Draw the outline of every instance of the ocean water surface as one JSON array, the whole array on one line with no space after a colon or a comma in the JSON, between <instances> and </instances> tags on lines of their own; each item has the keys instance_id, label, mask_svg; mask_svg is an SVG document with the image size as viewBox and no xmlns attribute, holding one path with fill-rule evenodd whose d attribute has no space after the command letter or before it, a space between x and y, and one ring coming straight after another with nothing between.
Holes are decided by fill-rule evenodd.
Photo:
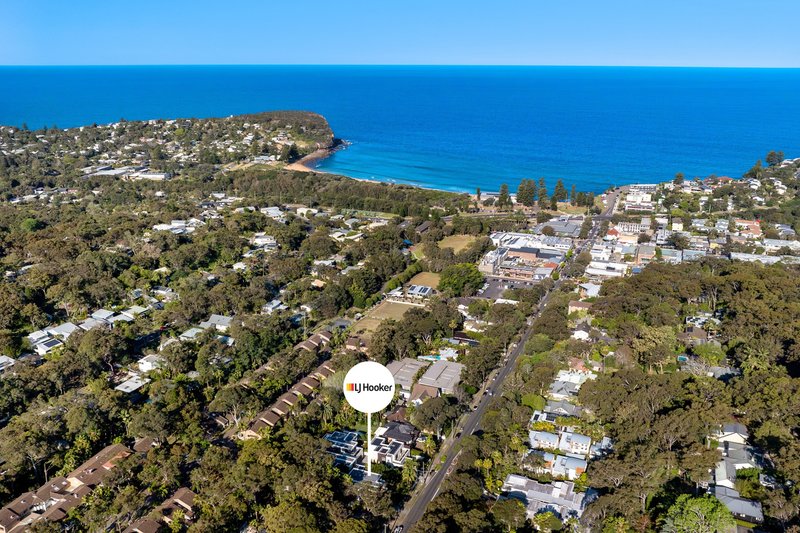
<instances>
[{"instance_id":1,"label":"ocean water surface","mask_svg":"<svg viewBox=\"0 0 800 533\"><path fill-rule=\"evenodd\" d=\"M407 183L455 191L496 190L506 182L514 191L520 179L545 177L550 189L559 178L581 190L600 192L611 185L668 180L679 170L690 177L714 174L738 176L770 150L783 150L787 156L800 157L800 69L736 69L573 67L232 66L137 66L129 67L0 67L0 124L66 127L128 119L206 117L284 109L302 109L324 114L337 136L351 142L348 148L321 162L320 169L355 177Z\"/></svg>"}]
</instances>

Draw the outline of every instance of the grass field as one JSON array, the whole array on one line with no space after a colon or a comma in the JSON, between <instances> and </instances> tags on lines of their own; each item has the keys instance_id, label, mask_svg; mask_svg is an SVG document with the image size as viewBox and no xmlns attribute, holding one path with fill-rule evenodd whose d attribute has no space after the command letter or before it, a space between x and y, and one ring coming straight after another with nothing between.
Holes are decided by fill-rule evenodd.
<instances>
[{"instance_id":1,"label":"grass field","mask_svg":"<svg viewBox=\"0 0 800 533\"><path fill-rule=\"evenodd\" d=\"M472 242L476 241L476 237L471 235L451 235L441 240L438 244L439 248L452 248L456 254L457 253L469 246Z\"/></svg>"},{"instance_id":2,"label":"grass field","mask_svg":"<svg viewBox=\"0 0 800 533\"><path fill-rule=\"evenodd\" d=\"M559 212L566 213L572 215L578 215L585 214L586 210L586 206L573 206L568 202L559 202L558 204Z\"/></svg>"},{"instance_id":3,"label":"grass field","mask_svg":"<svg viewBox=\"0 0 800 533\"><path fill-rule=\"evenodd\" d=\"M440 278L440 274L436 273L428 272L421 272L413 277L409 282L409 285L422 285L431 287L437 289L439 284Z\"/></svg>"},{"instance_id":4,"label":"grass field","mask_svg":"<svg viewBox=\"0 0 800 533\"><path fill-rule=\"evenodd\" d=\"M402 303L383 301L367 313L354 327L354 331L359 334L364 334L368 336L376 330L383 321L389 319L398 320L402 318L405 312L415 306Z\"/></svg>"}]
</instances>

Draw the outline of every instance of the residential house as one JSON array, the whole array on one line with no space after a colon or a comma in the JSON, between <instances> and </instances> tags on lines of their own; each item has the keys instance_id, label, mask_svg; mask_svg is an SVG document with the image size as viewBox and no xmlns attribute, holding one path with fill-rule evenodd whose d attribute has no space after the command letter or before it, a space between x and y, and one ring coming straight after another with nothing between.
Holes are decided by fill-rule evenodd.
<instances>
[{"instance_id":1,"label":"residential house","mask_svg":"<svg viewBox=\"0 0 800 533\"><path fill-rule=\"evenodd\" d=\"M261 310L262 314L270 315L276 312L286 310L289 308L278 299L273 299L273 300L264 305Z\"/></svg>"},{"instance_id":2,"label":"residential house","mask_svg":"<svg viewBox=\"0 0 800 533\"><path fill-rule=\"evenodd\" d=\"M709 488L709 493L715 496L731 513L737 519L752 524L759 524L763 522L763 514L761 502L746 499L741 497L738 491L729 487L721 486L714 486Z\"/></svg>"},{"instance_id":3,"label":"residential house","mask_svg":"<svg viewBox=\"0 0 800 533\"><path fill-rule=\"evenodd\" d=\"M576 327L573 332L571 336L574 339L582 341L588 341L591 335L591 328L586 321L581 321Z\"/></svg>"},{"instance_id":4,"label":"residential house","mask_svg":"<svg viewBox=\"0 0 800 533\"><path fill-rule=\"evenodd\" d=\"M419 433L414 426L405 423L391 422L386 426L376 429L370 448L370 456L372 460L379 462L384 462L392 465L396 467L402 467L406 459L410 457L410 453L411 449L414 445Z\"/></svg>"},{"instance_id":5,"label":"residential house","mask_svg":"<svg viewBox=\"0 0 800 533\"><path fill-rule=\"evenodd\" d=\"M351 351L358 352L362 352L362 353L367 351L367 345L364 339L360 336L351 336L346 340L345 345L345 349Z\"/></svg>"},{"instance_id":6,"label":"residential house","mask_svg":"<svg viewBox=\"0 0 800 533\"><path fill-rule=\"evenodd\" d=\"M590 451L592 441L590 437L576 433L564 431L561 434L559 439L557 448L565 453L577 455L585 457Z\"/></svg>"},{"instance_id":7,"label":"residential house","mask_svg":"<svg viewBox=\"0 0 800 533\"><path fill-rule=\"evenodd\" d=\"M8 369L12 367L16 362L15 360L5 355L0 355L0 373L1 373Z\"/></svg>"},{"instance_id":8,"label":"residential house","mask_svg":"<svg viewBox=\"0 0 800 533\"><path fill-rule=\"evenodd\" d=\"M591 302L573 301L568 302L568 314L576 313L579 312L583 312L588 313L591 309L593 304Z\"/></svg>"},{"instance_id":9,"label":"residential house","mask_svg":"<svg viewBox=\"0 0 800 533\"><path fill-rule=\"evenodd\" d=\"M194 522L196 515L195 505L196 493L185 487L181 487L173 494L174 495L156 508L154 512L159 515L162 522L169 526L175 521L179 512L183 522L187 526Z\"/></svg>"},{"instance_id":10,"label":"residential house","mask_svg":"<svg viewBox=\"0 0 800 533\"><path fill-rule=\"evenodd\" d=\"M334 464L348 468L352 468L361 458L363 454L363 450L358 441L359 437L357 432L348 430L337 430L325 435L324 439L329 442L329 446L328 453L332 455L334 459Z\"/></svg>"},{"instance_id":11,"label":"residential house","mask_svg":"<svg viewBox=\"0 0 800 533\"><path fill-rule=\"evenodd\" d=\"M749 437L749 433L747 429L743 424L737 423L726 423L721 427L713 437L713 439L720 443L726 443L746 444Z\"/></svg>"},{"instance_id":12,"label":"residential house","mask_svg":"<svg viewBox=\"0 0 800 533\"><path fill-rule=\"evenodd\" d=\"M519 475L509 474L505 480L502 489L506 496L520 500L526 507L526 516L530 519L541 513L551 512L558 518L563 521L569 518L580 518L589 499L587 492L576 492L574 483L566 481L555 481L549 484L545 484Z\"/></svg>"},{"instance_id":13,"label":"residential house","mask_svg":"<svg viewBox=\"0 0 800 533\"><path fill-rule=\"evenodd\" d=\"M600 290L602 286L600 284L590 283L583 283L579 285L579 294L581 298L593 298L599 296Z\"/></svg>"},{"instance_id":14,"label":"residential house","mask_svg":"<svg viewBox=\"0 0 800 533\"><path fill-rule=\"evenodd\" d=\"M103 449L66 476L66 480L68 484L67 490L73 492L82 487L93 489L102 483L102 482L116 466L119 462L130 456L133 452L122 444L112 444Z\"/></svg>"},{"instance_id":15,"label":"residential house","mask_svg":"<svg viewBox=\"0 0 800 533\"><path fill-rule=\"evenodd\" d=\"M144 518L134 522L123 531L123 533L158 533L162 528L162 524L150 518Z\"/></svg>"},{"instance_id":16,"label":"residential house","mask_svg":"<svg viewBox=\"0 0 800 533\"><path fill-rule=\"evenodd\" d=\"M543 450L557 450L559 447L559 436L556 434L544 431L529 431L529 439L531 448Z\"/></svg>"},{"instance_id":17,"label":"residential house","mask_svg":"<svg viewBox=\"0 0 800 533\"><path fill-rule=\"evenodd\" d=\"M551 474L555 478L572 480L576 479L586 472L587 464L585 460L567 456L558 455L548 452L543 452L534 450L530 453L537 453L543 458L543 464L539 469L540 471Z\"/></svg>"},{"instance_id":18,"label":"residential house","mask_svg":"<svg viewBox=\"0 0 800 533\"><path fill-rule=\"evenodd\" d=\"M208 329L213 327L218 331L224 333L228 331L233 321L233 317L224 316L222 315L212 314L207 321L202 322L197 326L203 330Z\"/></svg>"},{"instance_id":19,"label":"residential house","mask_svg":"<svg viewBox=\"0 0 800 533\"><path fill-rule=\"evenodd\" d=\"M413 386L408 400L413 404L417 406L423 403L428 399L438 397L440 394L440 390L436 387L419 383L418 383Z\"/></svg>"},{"instance_id":20,"label":"residential house","mask_svg":"<svg viewBox=\"0 0 800 533\"><path fill-rule=\"evenodd\" d=\"M145 373L152 371L158 368L164 364L164 359L162 356L155 354L151 354L144 357L137 361L137 365L140 372Z\"/></svg>"},{"instance_id":21,"label":"residential house","mask_svg":"<svg viewBox=\"0 0 800 533\"><path fill-rule=\"evenodd\" d=\"M129 373L126 380L113 388L115 390L129 394L131 394L137 391L152 380L145 378L135 373Z\"/></svg>"}]
</instances>

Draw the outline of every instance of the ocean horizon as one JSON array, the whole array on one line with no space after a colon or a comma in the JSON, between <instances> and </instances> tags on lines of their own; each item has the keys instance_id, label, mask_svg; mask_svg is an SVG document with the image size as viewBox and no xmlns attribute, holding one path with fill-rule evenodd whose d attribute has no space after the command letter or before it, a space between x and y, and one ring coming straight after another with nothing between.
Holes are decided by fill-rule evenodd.
<instances>
[{"instance_id":1,"label":"ocean horizon","mask_svg":"<svg viewBox=\"0 0 800 533\"><path fill-rule=\"evenodd\" d=\"M459 192L496 191L505 182L514 192L521 178L545 178L550 191L558 178L579 190L601 192L613 185L670 180L678 171L690 178L714 174L738 177L770 150L783 150L787 157L800 156L800 97L800 69L667 67L377 66L240 66L0 67L0 124L36 128L47 126L70 127L115 121L220 116L284 109L308 110L325 115L336 135L350 145L318 163L320 170L360 178L402 183Z\"/></svg>"}]
</instances>

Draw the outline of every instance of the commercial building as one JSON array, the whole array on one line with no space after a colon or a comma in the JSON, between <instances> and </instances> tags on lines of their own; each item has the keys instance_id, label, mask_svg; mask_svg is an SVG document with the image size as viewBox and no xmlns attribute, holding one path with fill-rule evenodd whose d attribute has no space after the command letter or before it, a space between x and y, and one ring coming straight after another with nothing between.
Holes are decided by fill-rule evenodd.
<instances>
[{"instance_id":1,"label":"commercial building","mask_svg":"<svg viewBox=\"0 0 800 533\"><path fill-rule=\"evenodd\" d=\"M409 400L414 383L414 379L422 368L427 367L430 363L426 361L408 358L403 359L390 362L387 367L394 377L397 388L405 399Z\"/></svg>"},{"instance_id":2,"label":"commercial building","mask_svg":"<svg viewBox=\"0 0 800 533\"><path fill-rule=\"evenodd\" d=\"M420 385L432 387L438 389L443 394L454 394L457 386L460 380L460 375L465 365L459 363L447 361L437 361L425 372L418 382Z\"/></svg>"}]
</instances>

